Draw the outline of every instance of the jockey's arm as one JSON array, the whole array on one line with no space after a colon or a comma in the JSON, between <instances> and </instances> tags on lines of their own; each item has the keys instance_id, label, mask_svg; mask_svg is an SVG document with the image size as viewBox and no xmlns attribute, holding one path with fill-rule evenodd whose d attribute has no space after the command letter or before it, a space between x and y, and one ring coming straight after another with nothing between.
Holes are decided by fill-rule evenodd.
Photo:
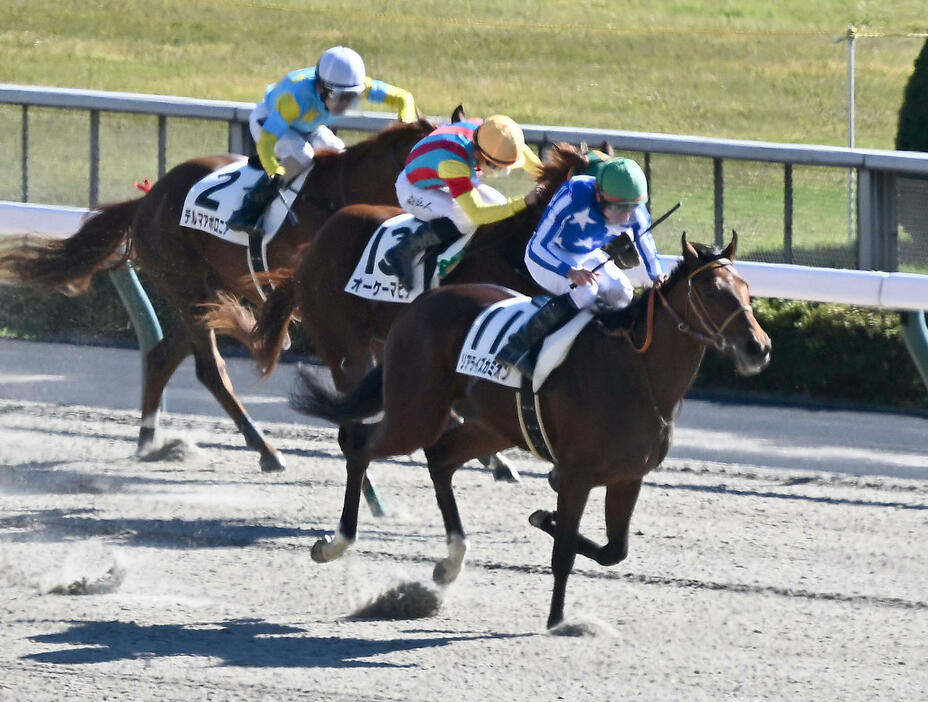
<instances>
[{"instance_id":1,"label":"jockey's arm","mask_svg":"<svg viewBox=\"0 0 928 702\"><path fill-rule=\"evenodd\" d=\"M541 175L542 169L542 162L530 147L526 144L523 149L524 161L522 168L534 178L536 178Z\"/></svg>"},{"instance_id":2,"label":"jockey's arm","mask_svg":"<svg viewBox=\"0 0 928 702\"><path fill-rule=\"evenodd\" d=\"M631 224L631 232L642 261L643 267L650 281L644 280L632 280L637 284L644 284L652 282L664 274L663 268L656 250L656 246L649 228L651 224L650 215L644 205L639 205L635 213L635 218Z\"/></svg>"},{"instance_id":3,"label":"jockey's arm","mask_svg":"<svg viewBox=\"0 0 928 702\"><path fill-rule=\"evenodd\" d=\"M381 102L397 112L399 120L405 122L414 122L417 118L415 103L411 93L403 89L388 84L384 82L365 77L365 90L362 96L373 102Z\"/></svg>"},{"instance_id":4,"label":"jockey's arm","mask_svg":"<svg viewBox=\"0 0 928 702\"><path fill-rule=\"evenodd\" d=\"M471 173L469 166L465 162L449 159L439 164L437 171L438 175L447 185L452 196L470 220L478 226L495 222L513 215L525 209L526 205L524 197L510 198L505 203L497 204L489 204L484 201L470 179Z\"/></svg>"},{"instance_id":5,"label":"jockey's arm","mask_svg":"<svg viewBox=\"0 0 928 702\"><path fill-rule=\"evenodd\" d=\"M284 168L279 162L275 154L274 149L278 140L291 125L299 119L301 112L299 105L291 93L285 92L278 97L263 125L261 135L256 144L256 149L261 163L269 176L284 173Z\"/></svg>"}]
</instances>

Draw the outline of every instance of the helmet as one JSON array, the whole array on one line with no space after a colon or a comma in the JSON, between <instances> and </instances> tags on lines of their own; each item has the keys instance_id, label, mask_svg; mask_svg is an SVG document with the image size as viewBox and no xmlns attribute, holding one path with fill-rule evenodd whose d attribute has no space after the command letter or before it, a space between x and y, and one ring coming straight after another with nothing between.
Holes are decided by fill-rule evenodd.
<instances>
[{"instance_id":1,"label":"helmet","mask_svg":"<svg viewBox=\"0 0 928 702\"><path fill-rule=\"evenodd\" d=\"M487 118L477 129L474 134L474 142L477 149L485 158L495 165L503 167L517 167L522 165L524 158L525 139L522 130L516 122L506 115L494 115Z\"/></svg>"},{"instance_id":2,"label":"helmet","mask_svg":"<svg viewBox=\"0 0 928 702\"><path fill-rule=\"evenodd\" d=\"M350 48L342 46L336 46L325 51L319 59L316 69L316 76L322 82L323 87L335 94L348 93L359 94L364 92L366 73L363 61L359 54Z\"/></svg>"},{"instance_id":3,"label":"helmet","mask_svg":"<svg viewBox=\"0 0 928 702\"><path fill-rule=\"evenodd\" d=\"M633 160L621 157L617 157L607 161L601 165L596 175L596 184L599 191L607 201L627 205L636 205L648 202L647 181L645 175L638 164Z\"/></svg>"}]
</instances>

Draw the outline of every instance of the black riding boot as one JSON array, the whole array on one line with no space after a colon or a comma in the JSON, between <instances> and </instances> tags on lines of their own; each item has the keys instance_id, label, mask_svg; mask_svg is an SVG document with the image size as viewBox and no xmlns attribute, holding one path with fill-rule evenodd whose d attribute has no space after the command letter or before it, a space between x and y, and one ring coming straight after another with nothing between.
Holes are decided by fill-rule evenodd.
<instances>
[{"instance_id":1,"label":"black riding boot","mask_svg":"<svg viewBox=\"0 0 928 702\"><path fill-rule=\"evenodd\" d=\"M242 205L238 210L233 213L227 221L227 226L231 229L245 232L251 236L263 236L264 232L261 226L256 224L267 206L277 194L283 178L277 173L271 178L264 172L253 187L245 194Z\"/></svg>"},{"instance_id":2,"label":"black riding boot","mask_svg":"<svg viewBox=\"0 0 928 702\"><path fill-rule=\"evenodd\" d=\"M531 376L534 370L535 359L532 353L534 347L549 334L559 328L577 313L578 309L571 300L567 292L550 300L534 314L522 328L511 336L505 346L497 353L495 360L502 365L516 368L526 376Z\"/></svg>"},{"instance_id":3,"label":"black riding boot","mask_svg":"<svg viewBox=\"0 0 928 702\"><path fill-rule=\"evenodd\" d=\"M380 268L386 273L396 275L400 283L408 290L412 288L413 282L413 260L417 254L439 244L450 243L460 237L461 233L450 219L444 217L426 222L416 231L402 239L384 254L384 261Z\"/></svg>"}]
</instances>

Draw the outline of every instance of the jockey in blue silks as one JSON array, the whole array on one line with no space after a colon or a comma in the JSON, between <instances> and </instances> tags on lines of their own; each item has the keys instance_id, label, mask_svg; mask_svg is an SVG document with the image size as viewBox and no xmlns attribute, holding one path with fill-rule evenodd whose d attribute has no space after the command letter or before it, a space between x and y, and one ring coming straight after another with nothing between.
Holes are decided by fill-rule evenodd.
<instances>
[{"instance_id":1,"label":"jockey in blue silks","mask_svg":"<svg viewBox=\"0 0 928 702\"><path fill-rule=\"evenodd\" d=\"M598 304L611 309L622 309L632 301L634 289L630 280L601 247L624 231L628 232L637 249L648 278L652 281L664 274L649 229L651 221L646 205L648 198L646 177L636 162L625 158L613 158L600 165L593 175L574 176L558 190L550 202L527 246L525 264L533 279L541 286L556 295L539 310L509 341L495 357L499 363L517 368L529 376L533 370L532 348L548 334L562 325L579 310Z\"/></svg>"},{"instance_id":2,"label":"jockey in blue silks","mask_svg":"<svg viewBox=\"0 0 928 702\"><path fill-rule=\"evenodd\" d=\"M326 125L343 114L362 96L374 102L381 102L396 110L400 120L410 122L418 118L414 101L409 92L366 76L365 66L360 56L350 48L336 45L323 53L316 66L292 71L280 81L267 87L264 99L256 105L250 116L249 125L265 174L247 194L241 208L229 218L228 227L254 235L263 233L256 223L266 206L276 194L283 182L292 179L311 164L316 149L324 148L342 151L346 145Z\"/></svg>"}]
</instances>

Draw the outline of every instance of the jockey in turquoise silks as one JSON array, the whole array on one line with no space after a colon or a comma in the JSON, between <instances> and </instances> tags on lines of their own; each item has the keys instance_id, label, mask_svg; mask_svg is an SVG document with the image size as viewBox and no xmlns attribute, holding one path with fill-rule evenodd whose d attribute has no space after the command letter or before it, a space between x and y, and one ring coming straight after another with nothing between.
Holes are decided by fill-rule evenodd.
<instances>
[{"instance_id":1,"label":"jockey in turquoise silks","mask_svg":"<svg viewBox=\"0 0 928 702\"><path fill-rule=\"evenodd\" d=\"M418 118L413 96L407 91L367 77L362 58L350 48L336 45L323 53L316 66L292 71L277 83L268 86L263 100L256 105L250 116L249 125L265 174L247 194L241 208L229 218L228 227L254 235L263 233L256 222L284 181L288 181L311 165L315 150L320 148L344 150L346 144L326 126L353 106L360 97L383 103L397 111L399 120L410 122Z\"/></svg>"}]
</instances>

